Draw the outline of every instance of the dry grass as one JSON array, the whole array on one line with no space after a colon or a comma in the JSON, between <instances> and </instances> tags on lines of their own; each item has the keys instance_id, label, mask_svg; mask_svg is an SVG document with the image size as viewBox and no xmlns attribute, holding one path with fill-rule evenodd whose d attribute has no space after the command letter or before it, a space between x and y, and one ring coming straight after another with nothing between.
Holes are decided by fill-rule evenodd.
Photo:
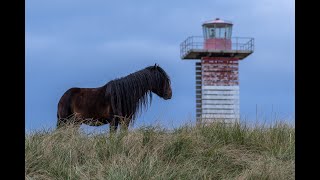
<instances>
[{"instance_id":1,"label":"dry grass","mask_svg":"<svg viewBox=\"0 0 320 180\"><path fill-rule=\"evenodd\" d=\"M258 127L250 128L245 125L236 124L232 126L217 124L201 127L184 126L172 131L165 130L160 127L144 127L112 136L105 134L88 135L70 128L53 131L46 130L34 132L25 136L25 163L26 179L77 179L81 180L94 179L184 179L275 179L294 179L295 167L295 128L288 125L279 123L270 127Z\"/></svg>"}]
</instances>

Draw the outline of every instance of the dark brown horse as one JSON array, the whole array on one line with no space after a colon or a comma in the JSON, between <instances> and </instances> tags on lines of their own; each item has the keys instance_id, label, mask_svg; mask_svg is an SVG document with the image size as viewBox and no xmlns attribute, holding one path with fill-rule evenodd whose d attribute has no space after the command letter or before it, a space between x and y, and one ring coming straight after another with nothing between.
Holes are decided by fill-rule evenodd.
<instances>
[{"instance_id":1,"label":"dark brown horse","mask_svg":"<svg viewBox=\"0 0 320 180\"><path fill-rule=\"evenodd\" d=\"M70 123L74 124L79 127L82 124L86 124L92 126L98 126L110 123L110 132L118 130L116 129L121 122L121 128L127 129L130 123L133 123L138 113L141 113L142 107L146 109L149 103L151 104L152 98L152 92L166 100L172 97L170 78L162 68L155 64L154 66L150 66L146 68L121 78L113 80L101 87L95 88L72 88L66 91L61 98L58 104L57 120L57 128Z\"/></svg>"}]
</instances>

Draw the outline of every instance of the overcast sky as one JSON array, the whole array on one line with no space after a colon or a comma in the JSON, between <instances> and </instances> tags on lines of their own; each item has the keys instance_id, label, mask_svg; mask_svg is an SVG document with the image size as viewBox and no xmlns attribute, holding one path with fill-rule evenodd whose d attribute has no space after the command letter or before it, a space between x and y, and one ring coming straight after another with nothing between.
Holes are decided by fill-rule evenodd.
<instances>
[{"instance_id":1,"label":"overcast sky","mask_svg":"<svg viewBox=\"0 0 320 180\"><path fill-rule=\"evenodd\" d=\"M136 120L136 126L158 123L168 128L177 127L182 124L195 121L195 61L181 61L179 44L189 36L202 34L201 24L205 21L212 20L217 17L233 22L233 36L255 37L255 52L240 63L240 111L244 121L253 121L256 117L256 105L258 105L258 115L261 119L265 118L271 120L271 112L276 113L279 119L294 121L295 87L295 5L293 0L240 0L174 1L164 0L160 1L144 0L135 1L81 0L27 0L26 5L26 26L25 30L26 40L26 113L25 118L26 130L31 130L45 128L54 128L56 124L57 105L60 98L66 90L72 87L97 87L105 84L112 79L122 77L151 65L157 63L168 73L172 80L173 98L167 101L161 99L155 95L151 107ZM102 126L103 130L109 126Z\"/></svg>"}]
</instances>

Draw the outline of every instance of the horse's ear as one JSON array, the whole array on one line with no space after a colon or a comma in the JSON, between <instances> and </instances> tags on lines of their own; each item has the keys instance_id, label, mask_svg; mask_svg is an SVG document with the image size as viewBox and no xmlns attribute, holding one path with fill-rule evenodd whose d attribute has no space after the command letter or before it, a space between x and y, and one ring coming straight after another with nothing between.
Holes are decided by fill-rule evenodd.
<instances>
[{"instance_id":1,"label":"horse's ear","mask_svg":"<svg viewBox=\"0 0 320 180\"><path fill-rule=\"evenodd\" d=\"M157 64L155 62L154 69L158 68L157 67Z\"/></svg>"}]
</instances>

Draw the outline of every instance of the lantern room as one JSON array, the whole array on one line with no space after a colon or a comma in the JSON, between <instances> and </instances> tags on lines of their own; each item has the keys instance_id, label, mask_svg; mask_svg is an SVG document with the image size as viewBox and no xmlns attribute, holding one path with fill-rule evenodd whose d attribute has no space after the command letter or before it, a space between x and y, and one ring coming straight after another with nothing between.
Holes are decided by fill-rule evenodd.
<instances>
[{"instance_id":1,"label":"lantern room","mask_svg":"<svg viewBox=\"0 0 320 180\"><path fill-rule=\"evenodd\" d=\"M232 37L233 23L229 21L223 20L219 18L215 18L214 20L207 21L202 24L203 36L190 36L184 41L180 44L180 55L182 60L192 60L206 58L216 57L231 58L240 60L244 59L249 55L253 53L254 47L254 39L249 37Z\"/></svg>"},{"instance_id":2,"label":"lantern room","mask_svg":"<svg viewBox=\"0 0 320 180\"><path fill-rule=\"evenodd\" d=\"M230 22L225 21L221 20L218 18L214 19L216 20L204 22L202 25L204 38L207 39L231 39L232 33L232 25L234 25Z\"/></svg>"},{"instance_id":3,"label":"lantern room","mask_svg":"<svg viewBox=\"0 0 320 180\"><path fill-rule=\"evenodd\" d=\"M231 46L232 44L231 40L232 30L232 23L217 18L215 19L216 20L204 22L202 26L203 30L204 41L204 49L221 50L231 50Z\"/></svg>"}]
</instances>

